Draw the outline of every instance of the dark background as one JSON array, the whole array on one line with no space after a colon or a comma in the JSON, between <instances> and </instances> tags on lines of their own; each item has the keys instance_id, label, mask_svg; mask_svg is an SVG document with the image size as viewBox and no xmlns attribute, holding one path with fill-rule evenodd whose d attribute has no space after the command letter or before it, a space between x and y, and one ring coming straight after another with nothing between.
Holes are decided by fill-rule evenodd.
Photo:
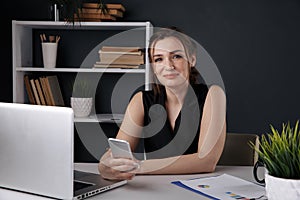
<instances>
[{"instance_id":1,"label":"dark background","mask_svg":"<svg viewBox=\"0 0 300 200\"><path fill-rule=\"evenodd\" d=\"M155 27L172 26L177 26L203 46L215 62L222 76L226 88L227 100L228 132L254 133L261 134L269 131L269 125L272 124L279 128L283 122L289 121L293 123L300 118L300 92L299 88L300 62L300 0L294 0L187 0L183 1L175 0L153 0L149 1L141 0L113 1L103 0L104 3L122 3L126 9L123 21L150 21ZM15 0L5 2L1 15L2 37L0 46L2 63L0 79L1 90L0 101L12 102L12 51L11 20L48 20L50 0Z\"/></svg>"}]
</instances>

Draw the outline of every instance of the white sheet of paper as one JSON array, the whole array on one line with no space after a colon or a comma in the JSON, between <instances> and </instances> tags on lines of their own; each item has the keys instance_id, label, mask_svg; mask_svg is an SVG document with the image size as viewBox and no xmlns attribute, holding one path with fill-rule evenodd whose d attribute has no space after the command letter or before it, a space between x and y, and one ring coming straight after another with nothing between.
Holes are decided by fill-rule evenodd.
<instances>
[{"instance_id":1,"label":"white sheet of paper","mask_svg":"<svg viewBox=\"0 0 300 200\"><path fill-rule=\"evenodd\" d=\"M186 186L197 191L199 191L216 199L229 200L233 200L237 199L241 200L245 200L253 198L257 198L265 195L265 189L264 187L237 177L226 174L222 174L222 175L211 177L195 179L187 180L181 180L180 182Z\"/></svg>"}]
</instances>

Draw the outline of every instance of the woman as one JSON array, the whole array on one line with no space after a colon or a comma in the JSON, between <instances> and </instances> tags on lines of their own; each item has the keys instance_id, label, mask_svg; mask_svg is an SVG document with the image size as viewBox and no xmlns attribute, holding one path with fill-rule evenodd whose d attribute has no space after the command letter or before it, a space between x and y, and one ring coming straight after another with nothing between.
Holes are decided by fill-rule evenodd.
<instances>
[{"instance_id":1,"label":"woman","mask_svg":"<svg viewBox=\"0 0 300 200\"><path fill-rule=\"evenodd\" d=\"M197 78L199 74L195 67L196 63L196 45L189 37L174 29L162 28L151 36L149 48L149 57L154 75L154 79L153 90L137 92L132 98L127 108L124 119L116 138L128 141L132 150L135 150L140 140L143 140L145 150L147 159L141 162L122 158L112 158L110 149L105 153L100 160L98 168L101 175L107 179L125 179L129 180L133 178L135 174L182 174L212 172L215 168L223 150L226 132L226 99L224 91L218 85L212 85L208 88L205 84L197 84Z\"/></svg>"}]
</instances>

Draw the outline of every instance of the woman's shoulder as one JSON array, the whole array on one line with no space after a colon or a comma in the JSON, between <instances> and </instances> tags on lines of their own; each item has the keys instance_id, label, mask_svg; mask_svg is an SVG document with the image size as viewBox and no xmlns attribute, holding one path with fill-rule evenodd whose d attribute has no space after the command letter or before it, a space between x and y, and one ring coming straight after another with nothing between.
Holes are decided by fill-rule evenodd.
<instances>
[{"instance_id":1,"label":"woman's shoulder","mask_svg":"<svg viewBox=\"0 0 300 200\"><path fill-rule=\"evenodd\" d=\"M208 96L210 96L212 98L220 100L226 100L226 97L224 89L218 85L211 85L208 90Z\"/></svg>"},{"instance_id":2,"label":"woman's shoulder","mask_svg":"<svg viewBox=\"0 0 300 200\"><path fill-rule=\"evenodd\" d=\"M208 91L214 93L225 93L223 88L221 86L217 85L213 84L215 85L212 85L208 87Z\"/></svg>"},{"instance_id":3,"label":"woman's shoulder","mask_svg":"<svg viewBox=\"0 0 300 200\"><path fill-rule=\"evenodd\" d=\"M134 93L130 99L129 105L130 107L140 105L142 104L142 98L143 94L142 96L142 91L138 91L140 92L136 92L135 95Z\"/></svg>"},{"instance_id":4,"label":"woman's shoulder","mask_svg":"<svg viewBox=\"0 0 300 200\"><path fill-rule=\"evenodd\" d=\"M143 92L145 91L138 91L136 92L132 95L131 100L136 99L141 99L142 95L143 97Z\"/></svg>"},{"instance_id":5,"label":"woman's shoulder","mask_svg":"<svg viewBox=\"0 0 300 200\"><path fill-rule=\"evenodd\" d=\"M202 83L200 84L196 84L192 86L195 92L195 93L198 97L198 99L200 99L205 100L208 95L218 96L223 95L221 96L225 96L225 92L224 92L223 88L218 85L214 84L210 85L207 85Z\"/></svg>"},{"instance_id":6,"label":"woman's shoulder","mask_svg":"<svg viewBox=\"0 0 300 200\"><path fill-rule=\"evenodd\" d=\"M154 94L153 90L147 90L149 91L143 90L141 90L136 92L132 95L131 100L134 99L142 99L146 100L144 99L149 99L153 100L154 96Z\"/></svg>"}]
</instances>

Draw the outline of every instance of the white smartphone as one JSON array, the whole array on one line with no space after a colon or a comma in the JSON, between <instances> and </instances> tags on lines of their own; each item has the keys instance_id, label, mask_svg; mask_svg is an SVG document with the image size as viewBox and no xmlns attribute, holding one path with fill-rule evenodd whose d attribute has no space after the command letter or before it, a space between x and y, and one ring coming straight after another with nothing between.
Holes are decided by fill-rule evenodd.
<instances>
[{"instance_id":1,"label":"white smartphone","mask_svg":"<svg viewBox=\"0 0 300 200\"><path fill-rule=\"evenodd\" d=\"M127 141L113 138L109 138L108 141L110 147L112 152L112 156L115 158L124 158L133 159L133 157L129 143Z\"/></svg>"}]
</instances>

